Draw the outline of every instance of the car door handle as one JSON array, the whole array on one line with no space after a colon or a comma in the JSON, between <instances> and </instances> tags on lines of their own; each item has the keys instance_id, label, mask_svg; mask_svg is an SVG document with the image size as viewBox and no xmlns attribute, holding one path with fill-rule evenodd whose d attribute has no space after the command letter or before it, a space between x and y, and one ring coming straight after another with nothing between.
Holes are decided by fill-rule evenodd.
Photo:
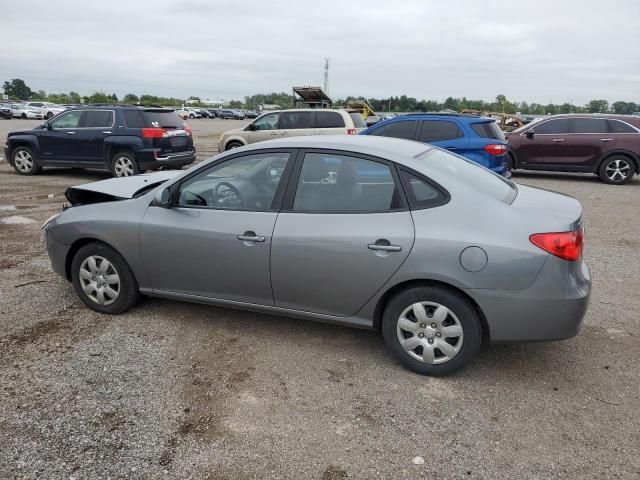
<instances>
[{"instance_id":1,"label":"car door handle","mask_svg":"<svg viewBox=\"0 0 640 480\"><path fill-rule=\"evenodd\" d=\"M560 143L565 142L565 139L561 139L562 138L558 139L553 139L552 142L556 143Z\"/></svg>"},{"instance_id":2,"label":"car door handle","mask_svg":"<svg viewBox=\"0 0 640 480\"><path fill-rule=\"evenodd\" d=\"M398 252L402 251L402 247L398 245L384 244L377 243L373 244L369 244L368 247L370 250L379 251Z\"/></svg>"},{"instance_id":3,"label":"car door handle","mask_svg":"<svg viewBox=\"0 0 640 480\"><path fill-rule=\"evenodd\" d=\"M444 147L445 149L450 150L456 150L459 148L457 147Z\"/></svg>"},{"instance_id":4,"label":"car door handle","mask_svg":"<svg viewBox=\"0 0 640 480\"><path fill-rule=\"evenodd\" d=\"M110 134L113 132L109 131L103 131L101 133L106 134Z\"/></svg>"},{"instance_id":5,"label":"car door handle","mask_svg":"<svg viewBox=\"0 0 640 480\"><path fill-rule=\"evenodd\" d=\"M77 133L74 131L69 131L65 133L67 133L67 135L74 135Z\"/></svg>"},{"instance_id":6,"label":"car door handle","mask_svg":"<svg viewBox=\"0 0 640 480\"><path fill-rule=\"evenodd\" d=\"M604 138L600 140L603 142L610 142L614 140L611 138Z\"/></svg>"},{"instance_id":7,"label":"car door handle","mask_svg":"<svg viewBox=\"0 0 640 480\"><path fill-rule=\"evenodd\" d=\"M249 231L237 236L237 239L244 242L264 242L266 237L257 235L253 232Z\"/></svg>"},{"instance_id":8,"label":"car door handle","mask_svg":"<svg viewBox=\"0 0 640 480\"><path fill-rule=\"evenodd\" d=\"M270 135L272 136L276 136L280 134L277 132L271 132Z\"/></svg>"}]
</instances>

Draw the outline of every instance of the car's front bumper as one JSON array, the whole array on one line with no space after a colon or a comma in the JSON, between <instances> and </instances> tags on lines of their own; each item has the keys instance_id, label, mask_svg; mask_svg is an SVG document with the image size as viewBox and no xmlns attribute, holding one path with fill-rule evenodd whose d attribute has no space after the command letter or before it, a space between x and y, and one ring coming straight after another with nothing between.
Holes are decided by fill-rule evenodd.
<instances>
[{"instance_id":1,"label":"car's front bumper","mask_svg":"<svg viewBox=\"0 0 640 480\"><path fill-rule=\"evenodd\" d=\"M583 319L588 307L591 287L591 279L588 267L582 260L578 262L569 262L550 255L537 279L531 287L523 290L507 290L471 289L465 290L479 306L487 320L491 342L519 342L559 340L576 336L582 325Z\"/></svg>"},{"instance_id":2,"label":"car's front bumper","mask_svg":"<svg viewBox=\"0 0 640 480\"><path fill-rule=\"evenodd\" d=\"M180 168L184 166L189 165L196 160L196 153L195 149L182 153L183 152L161 156L156 149L141 150L137 152L136 157L140 170L156 170L165 167Z\"/></svg>"},{"instance_id":3,"label":"car's front bumper","mask_svg":"<svg viewBox=\"0 0 640 480\"><path fill-rule=\"evenodd\" d=\"M43 229L44 237L48 254L52 268L56 273L63 277L68 279L66 269L66 262L67 256L71 247L56 241L52 237L48 232L46 225Z\"/></svg>"}]
</instances>

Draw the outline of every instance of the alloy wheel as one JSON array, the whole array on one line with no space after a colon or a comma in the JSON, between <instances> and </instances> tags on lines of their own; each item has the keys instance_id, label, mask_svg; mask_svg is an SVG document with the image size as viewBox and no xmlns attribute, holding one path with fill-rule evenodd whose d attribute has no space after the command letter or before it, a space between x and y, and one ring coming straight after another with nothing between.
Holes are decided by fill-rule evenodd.
<instances>
[{"instance_id":1,"label":"alloy wheel","mask_svg":"<svg viewBox=\"0 0 640 480\"><path fill-rule=\"evenodd\" d=\"M33 159L31 155L28 151L23 150L19 150L14 157L14 164L17 169L22 172L27 173L31 171L33 167Z\"/></svg>"},{"instance_id":2,"label":"alloy wheel","mask_svg":"<svg viewBox=\"0 0 640 480\"><path fill-rule=\"evenodd\" d=\"M631 171L631 166L627 160L621 159L615 159L608 163L605 169L606 176L613 182L620 182L626 179L630 175Z\"/></svg>"},{"instance_id":3,"label":"alloy wheel","mask_svg":"<svg viewBox=\"0 0 640 480\"><path fill-rule=\"evenodd\" d=\"M121 156L116 158L114 162L114 169L116 177L121 177L130 176L134 175L134 171L135 171L133 163L131 159L125 156Z\"/></svg>"},{"instance_id":4,"label":"alloy wheel","mask_svg":"<svg viewBox=\"0 0 640 480\"><path fill-rule=\"evenodd\" d=\"M120 293L120 277L113 264L109 262L106 258L96 255L92 255L85 259L82 263L79 270L79 278L82 289L89 299L100 305L109 305L116 301Z\"/></svg>"},{"instance_id":5,"label":"alloy wheel","mask_svg":"<svg viewBox=\"0 0 640 480\"><path fill-rule=\"evenodd\" d=\"M455 314L445 306L435 302L418 302L407 307L400 315L397 321L397 336L400 344L407 354L418 361L428 364L439 364L447 362L454 358L460 351L463 341L463 326Z\"/></svg>"}]
</instances>

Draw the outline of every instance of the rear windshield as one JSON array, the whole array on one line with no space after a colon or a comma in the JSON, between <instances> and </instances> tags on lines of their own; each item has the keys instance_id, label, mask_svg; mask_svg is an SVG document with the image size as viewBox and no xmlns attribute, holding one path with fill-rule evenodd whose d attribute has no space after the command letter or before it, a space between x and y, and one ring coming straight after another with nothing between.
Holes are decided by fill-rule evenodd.
<instances>
[{"instance_id":1,"label":"rear windshield","mask_svg":"<svg viewBox=\"0 0 640 480\"><path fill-rule=\"evenodd\" d=\"M496 139L504 141L505 137L504 133L499 127L495 121L489 122L475 123L471 125L471 126L475 133L484 138L489 138Z\"/></svg>"},{"instance_id":2,"label":"rear windshield","mask_svg":"<svg viewBox=\"0 0 640 480\"><path fill-rule=\"evenodd\" d=\"M148 127L173 128L183 128L183 121L179 117L175 111L146 110L142 112L145 119L145 126Z\"/></svg>"},{"instance_id":3,"label":"rear windshield","mask_svg":"<svg viewBox=\"0 0 640 480\"><path fill-rule=\"evenodd\" d=\"M517 196L517 189L515 185L503 177L475 163L465 159L459 156L438 148L433 148L425 152L418 158L427 162L439 170L456 178L457 181L463 182L487 195L505 203L511 204Z\"/></svg>"},{"instance_id":4,"label":"rear windshield","mask_svg":"<svg viewBox=\"0 0 640 480\"><path fill-rule=\"evenodd\" d=\"M356 128L361 128L366 127L366 124L362 116L359 112L348 112L351 117L353 121L355 129Z\"/></svg>"}]
</instances>

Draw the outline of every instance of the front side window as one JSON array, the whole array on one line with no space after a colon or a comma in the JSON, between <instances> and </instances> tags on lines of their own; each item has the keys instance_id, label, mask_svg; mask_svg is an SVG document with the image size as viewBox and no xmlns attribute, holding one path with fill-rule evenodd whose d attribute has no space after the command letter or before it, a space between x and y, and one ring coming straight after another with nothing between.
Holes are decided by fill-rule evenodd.
<instances>
[{"instance_id":1,"label":"front side window","mask_svg":"<svg viewBox=\"0 0 640 480\"><path fill-rule=\"evenodd\" d=\"M386 164L350 156L330 153L309 153L305 156L295 196L293 209L297 211L316 212L382 212L400 208L399 194L390 167Z\"/></svg>"},{"instance_id":2,"label":"front side window","mask_svg":"<svg viewBox=\"0 0 640 480\"><path fill-rule=\"evenodd\" d=\"M84 111L78 110L67 112L60 115L51 121L50 124L53 129L72 128L77 128L81 117Z\"/></svg>"},{"instance_id":3,"label":"front side window","mask_svg":"<svg viewBox=\"0 0 640 480\"><path fill-rule=\"evenodd\" d=\"M428 143L459 138L463 136L462 132L454 122L434 120L424 120L422 123L417 140L424 143Z\"/></svg>"},{"instance_id":4,"label":"front side window","mask_svg":"<svg viewBox=\"0 0 640 480\"><path fill-rule=\"evenodd\" d=\"M258 211L270 209L277 189L288 161L290 153L263 153L238 157L213 166L197 174L186 181L181 185L178 197L178 206L191 206L230 210L251 210Z\"/></svg>"},{"instance_id":5,"label":"front side window","mask_svg":"<svg viewBox=\"0 0 640 480\"><path fill-rule=\"evenodd\" d=\"M569 129L569 118L562 118L560 119L555 119L542 122L533 126L533 131L537 134L567 134Z\"/></svg>"},{"instance_id":6,"label":"front side window","mask_svg":"<svg viewBox=\"0 0 640 480\"><path fill-rule=\"evenodd\" d=\"M414 130L416 123L412 121L396 121L380 127L372 131L370 135L389 137L399 138L404 139L412 139Z\"/></svg>"},{"instance_id":7,"label":"front side window","mask_svg":"<svg viewBox=\"0 0 640 480\"><path fill-rule=\"evenodd\" d=\"M88 128L102 128L111 127L113 124L113 111L103 110L88 110L83 121L83 127Z\"/></svg>"},{"instance_id":8,"label":"front side window","mask_svg":"<svg viewBox=\"0 0 640 480\"><path fill-rule=\"evenodd\" d=\"M255 130L273 130L278 128L279 113L273 113L262 116L253 123L254 127L255 125Z\"/></svg>"},{"instance_id":9,"label":"front side window","mask_svg":"<svg viewBox=\"0 0 640 480\"><path fill-rule=\"evenodd\" d=\"M312 112L304 112L294 111L292 112L283 112L281 115L281 120L280 129L307 129L311 128L312 122Z\"/></svg>"},{"instance_id":10,"label":"front side window","mask_svg":"<svg viewBox=\"0 0 640 480\"><path fill-rule=\"evenodd\" d=\"M315 113L316 117L315 122L315 128L345 128L345 123L343 117L337 112L317 110Z\"/></svg>"},{"instance_id":11,"label":"front side window","mask_svg":"<svg viewBox=\"0 0 640 480\"><path fill-rule=\"evenodd\" d=\"M605 119L591 118L575 118L573 128L573 133L608 133L608 128L607 122Z\"/></svg>"}]
</instances>

